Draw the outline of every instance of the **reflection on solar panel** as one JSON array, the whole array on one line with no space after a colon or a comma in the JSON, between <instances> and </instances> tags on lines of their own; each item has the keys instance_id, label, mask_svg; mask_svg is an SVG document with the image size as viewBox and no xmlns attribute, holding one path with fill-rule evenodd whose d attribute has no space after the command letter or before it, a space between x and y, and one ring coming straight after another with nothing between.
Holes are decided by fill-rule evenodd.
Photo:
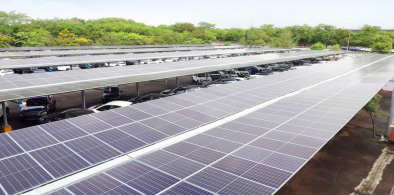
<instances>
[{"instance_id":1,"label":"reflection on solar panel","mask_svg":"<svg viewBox=\"0 0 394 195\"><path fill-rule=\"evenodd\" d=\"M231 49L243 49L243 47L234 46L236 47L228 46L230 47L193 47L171 48L154 48L132 49L123 49L91 50L76 50L54 51L29 52L0 52L0 58L20 57L53 56L75 55L110 54L125 54L129 53L164 52L187 51L196 51L194 50L203 51L208 50ZM266 49L260 48L256 48L256 50L263 51L285 51L288 49L278 49L272 48Z\"/></svg>"},{"instance_id":2,"label":"reflection on solar panel","mask_svg":"<svg viewBox=\"0 0 394 195\"><path fill-rule=\"evenodd\" d=\"M110 125L100 119L104 114L94 114L38 126L32 130L37 137L47 138L46 143L41 145L36 143L21 145L26 152L0 160L5 163L16 161L22 157L30 159L32 163L18 166L18 173L28 174L32 165L45 178L34 183L23 183L19 188L15 182L9 183L5 180L0 179L0 184L5 187L9 194L20 192L72 173L77 169L81 170L95 164L106 161L150 144L170 137L177 134L167 134L162 127L177 126L185 126L184 121L194 120L192 118L170 121L166 120L170 113L190 113L195 116L205 112L195 108L201 107L205 109L209 105L222 111L228 116L277 97L347 72L380 59L373 67L380 67L392 62L392 58L386 59L381 56L370 55L357 59L351 59L336 63L326 64L242 82L205 89L162 99L139 104L130 107L144 113L144 107L152 109L164 106L165 113L137 121L130 119L128 124L117 126ZM237 185L251 186L249 193L259 189L269 192L281 185L281 181L286 180L297 167L288 165L289 157L297 158L297 163L301 164L305 157L318 149L298 144L300 140L289 143L272 139L276 134L271 133L269 138L263 136L276 127L268 128L252 127L256 124L263 124L265 117L256 118L256 113L267 113L269 118L277 118L277 113L282 113L305 104L304 109L308 109L307 101L312 100L319 102L319 98L330 97L326 94L315 97L310 94L300 99L303 103L293 100L284 104L277 103L249 115L253 118L246 120L240 120L229 125L225 124L204 134L213 138L205 140L197 139L191 139L172 145L160 152L161 157L153 157L149 159L140 158L137 162L126 163L123 168L113 169L106 173L119 181L128 188L145 193L156 193L173 186L183 180L198 185L204 185L212 192L237 190L230 183L237 181ZM61 132L62 125L66 129L82 131L86 134L81 137L73 137L65 136L63 141L57 140L54 135L49 140L47 136L54 132ZM60 151L68 156L63 158L70 163L76 162L76 167L64 167L64 170L54 170L53 167L62 165L61 159L64 155L59 156L55 155L44 158L43 150L52 151ZM23 143L30 143L29 134L29 129L6 133L10 138L19 140ZM204 99L201 103L187 106L181 106L180 100L189 100L195 97ZM280 175L280 180L275 180L257 175L258 170L275 175ZM236 102L233 106L223 104L226 108L214 106L224 99L230 99ZM255 138L247 142L243 138L239 141L230 135L234 133L243 134L249 134L246 139ZM146 132L165 135L154 140L148 139L142 135ZM210 183L204 178L212 176L223 175L218 182ZM261 139L270 140L279 148L269 147L260 142ZM127 134L124 138L130 140L130 145L135 147L127 148L120 137ZM190 127L182 127L179 134L194 129L196 125ZM236 164L237 169L228 173L229 163ZM288 112L287 117L292 118L302 111ZM239 106L245 101L251 99L254 105ZM336 90L324 86L321 90L331 93ZM318 122L310 126L314 128L323 128L322 123ZM258 164L249 170L245 170L243 165L246 161L248 166ZM340 124L329 126L331 134L335 134L333 126L340 128ZM94 128L86 128L87 124L97 124L98 131ZM285 145L290 146L296 145L302 151L294 151L293 147L281 147ZM177 110L172 110L171 101L180 106ZM202 169L206 170L194 175L190 170ZM353 114L336 108L338 113L347 113L349 118ZM239 121L255 121L252 125L239 123ZM8 166L3 166L0 172L6 175ZM125 113L123 109L131 108L119 108L112 112ZM265 151L258 155L247 156L257 151ZM282 154L270 158L266 158L275 152ZM46 131L50 125L55 129L50 133ZM270 164L281 165L281 169L275 168ZM205 125L210 122L199 122L199 126ZM240 174L245 174L244 178L238 179ZM233 98L243 94L242 99ZM70 128L70 123L79 129ZM267 112L276 108L278 112ZM216 166L209 166L217 162L221 162ZM106 123L105 129L99 127ZM246 151L244 155L238 151ZM358 107L352 102L353 108ZM385 74L390 73L390 69L385 72ZM293 157L290 153L298 154ZM169 159L168 162L159 160ZM224 131L224 135L217 131ZM33 178L27 175L28 180ZM215 94L216 91L224 93ZM294 106L289 106L293 101ZM56 142L47 141L54 139ZM261 164L264 159L266 164ZM230 154L233 158L227 158ZM181 165L187 166L181 169ZM367 71L373 70L368 67ZM354 77L345 76L350 79ZM259 181L265 185L258 184Z\"/></svg>"},{"instance_id":3,"label":"reflection on solar panel","mask_svg":"<svg viewBox=\"0 0 394 195\"><path fill-rule=\"evenodd\" d=\"M148 174L154 171L160 171L160 176L166 178L173 178L180 180L159 193L166 194L182 194L183 190L201 193L236 194L273 194L293 175L333 136L376 94L387 81L391 79L394 72L393 58L352 73L282 100L241 117L230 125L225 124L197 135L188 139L141 157L122 165L112 168L104 173L117 172L116 176L124 181L132 180L137 176L129 176L128 172L136 172L140 175ZM244 129L231 128L235 124L248 125L249 121L259 125L268 118L280 118L285 111L288 118L247 143L226 139L227 135L217 134L218 129L228 129L229 134L233 132L248 134ZM218 159L207 164L195 159L190 154L203 149L219 152L223 149L221 144L210 147L208 146L220 141L230 142L237 144L236 149L223 152L223 156L218 158L205 152L209 157ZM160 184L160 182L152 178L145 178L146 188ZM313 131L330 135L324 138L311 135L308 129ZM285 130L280 128L286 124L292 127ZM322 116L318 111L323 111L327 112ZM297 112L288 112L296 108ZM260 118L255 116L264 113ZM268 112L274 109L278 112ZM130 187L135 187L132 182ZM248 121L245 124L241 121ZM321 119L314 120L317 117Z\"/></svg>"},{"instance_id":4,"label":"reflection on solar panel","mask_svg":"<svg viewBox=\"0 0 394 195\"><path fill-rule=\"evenodd\" d=\"M0 48L0 51L27 51L31 50L33 51L54 50L70 50L89 49L120 49L125 48L123 49L130 48L168 48L189 47L225 47L223 46L216 46L205 44L196 45L192 44L191 45L187 44L183 44L185 45L127 45L107 46L68 46L48 47L16 47Z\"/></svg>"},{"instance_id":5,"label":"reflection on solar panel","mask_svg":"<svg viewBox=\"0 0 394 195\"><path fill-rule=\"evenodd\" d=\"M317 52L287 53L285 54L269 54L256 56L202 60L172 63L164 65L162 64L134 66L128 66L108 68L101 68L89 70L79 70L64 72L42 73L36 74L8 75L0 78L0 101L12 100L48 94L54 94L94 88L145 81L182 76L203 72L215 71L232 68L251 66L281 61L287 61L317 56L333 54L333 52L323 52L319 51ZM176 105L170 105L172 109L194 103L190 101L178 100ZM256 100L247 100L247 105ZM42 62L37 62L37 66L43 66ZM226 99L225 102L234 102L234 100ZM216 92L216 94L225 94L229 92L224 91L223 93ZM231 109L222 104L224 108ZM279 92L271 92L274 93L281 93ZM245 103L238 103L242 105Z\"/></svg>"}]
</instances>

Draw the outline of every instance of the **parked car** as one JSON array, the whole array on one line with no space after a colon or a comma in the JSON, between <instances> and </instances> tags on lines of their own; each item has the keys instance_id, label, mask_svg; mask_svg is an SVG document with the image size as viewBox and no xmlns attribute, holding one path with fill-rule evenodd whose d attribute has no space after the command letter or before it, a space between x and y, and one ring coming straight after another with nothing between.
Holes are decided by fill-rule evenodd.
<instances>
[{"instance_id":1,"label":"parked car","mask_svg":"<svg viewBox=\"0 0 394 195\"><path fill-rule=\"evenodd\" d=\"M243 81L246 79L244 78L236 77L233 77L229 78L223 78L215 81L210 84L227 84L236 82Z\"/></svg>"},{"instance_id":2,"label":"parked car","mask_svg":"<svg viewBox=\"0 0 394 195\"><path fill-rule=\"evenodd\" d=\"M156 99L161 99L159 98L167 97L167 95L163 95L159 93L149 93L151 94L147 94L143 96L137 97L135 97L129 100L129 101L133 103L133 104L140 103Z\"/></svg>"},{"instance_id":3,"label":"parked car","mask_svg":"<svg viewBox=\"0 0 394 195\"><path fill-rule=\"evenodd\" d=\"M8 102L5 102L5 105L7 117L9 116L9 109ZM3 117L3 111L2 104L0 104L0 117Z\"/></svg>"},{"instance_id":4,"label":"parked car","mask_svg":"<svg viewBox=\"0 0 394 195\"><path fill-rule=\"evenodd\" d=\"M114 100L120 100L121 98L121 93L123 92L118 84L113 86L109 86L104 88L102 94L102 103Z\"/></svg>"},{"instance_id":5,"label":"parked car","mask_svg":"<svg viewBox=\"0 0 394 195\"><path fill-rule=\"evenodd\" d=\"M56 71L51 67L39 67L38 69L44 70L46 72L51 72Z\"/></svg>"},{"instance_id":6,"label":"parked car","mask_svg":"<svg viewBox=\"0 0 394 195\"><path fill-rule=\"evenodd\" d=\"M21 120L37 120L42 117L48 114L53 113L56 111L56 101L55 97L51 95L46 95L48 96L42 96L30 98L27 99L26 104L26 108L22 107L19 113L19 116Z\"/></svg>"},{"instance_id":7,"label":"parked car","mask_svg":"<svg viewBox=\"0 0 394 195\"><path fill-rule=\"evenodd\" d=\"M168 62L176 62L180 59L178 58L168 58L163 61L165 62L167 63Z\"/></svg>"},{"instance_id":8,"label":"parked car","mask_svg":"<svg viewBox=\"0 0 394 195\"><path fill-rule=\"evenodd\" d=\"M184 93L194 91L200 89L199 87L180 87L173 89L169 89L163 90L160 94L164 96L170 96Z\"/></svg>"},{"instance_id":9,"label":"parked car","mask_svg":"<svg viewBox=\"0 0 394 195\"><path fill-rule=\"evenodd\" d=\"M58 71L66 71L71 70L71 66L66 65L64 66L55 66L55 68L54 69Z\"/></svg>"},{"instance_id":10,"label":"parked car","mask_svg":"<svg viewBox=\"0 0 394 195\"><path fill-rule=\"evenodd\" d=\"M246 77L250 76L250 72L246 70L243 68L234 68L236 69L232 69L238 76L239 77Z\"/></svg>"},{"instance_id":11,"label":"parked car","mask_svg":"<svg viewBox=\"0 0 394 195\"><path fill-rule=\"evenodd\" d=\"M14 74L14 71L10 69L1 69L0 72L0 76L4 76L10 74Z\"/></svg>"},{"instance_id":12,"label":"parked car","mask_svg":"<svg viewBox=\"0 0 394 195\"><path fill-rule=\"evenodd\" d=\"M211 76L209 74L203 73L199 73L201 74L196 74L192 75L192 79L194 83L195 82L198 84L200 84L204 82L211 82L212 80Z\"/></svg>"},{"instance_id":13,"label":"parked car","mask_svg":"<svg viewBox=\"0 0 394 195\"><path fill-rule=\"evenodd\" d=\"M133 104L132 102L126 101L112 101L105 104L101 104L93 106L87 109L93 111L94 113L98 113L104 111L118 108L123 107L129 106Z\"/></svg>"},{"instance_id":14,"label":"parked car","mask_svg":"<svg viewBox=\"0 0 394 195\"><path fill-rule=\"evenodd\" d=\"M165 63L160 59L155 59L153 60L141 60L141 63L139 64L154 64Z\"/></svg>"},{"instance_id":15,"label":"parked car","mask_svg":"<svg viewBox=\"0 0 394 195\"><path fill-rule=\"evenodd\" d=\"M126 65L133 65L138 64L138 61L126 61Z\"/></svg>"},{"instance_id":16,"label":"parked car","mask_svg":"<svg viewBox=\"0 0 394 195\"><path fill-rule=\"evenodd\" d=\"M50 114L42 117L38 120L38 123L42 124L52 122L70 118L72 118L80 116L89 114L94 113L93 111L89 110L75 108L73 109L65 110L65 111L57 113Z\"/></svg>"},{"instance_id":17,"label":"parked car","mask_svg":"<svg viewBox=\"0 0 394 195\"><path fill-rule=\"evenodd\" d=\"M226 77L238 77L238 74L233 70L226 70L222 71L228 76Z\"/></svg>"},{"instance_id":18,"label":"parked car","mask_svg":"<svg viewBox=\"0 0 394 195\"><path fill-rule=\"evenodd\" d=\"M196 56L191 58L193 60L200 60L205 58L201 56Z\"/></svg>"},{"instance_id":19,"label":"parked car","mask_svg":"<svg viewBox=\"0 0 394 195\"><path fill-rule=\"evenodd\" d=\"M37 73L41 73L45 72L45 70L37 68L25 68L23 69L13 69L14 74L26 74Z\"/></svg>"},{"instance_id":20,"label":"parked car","mask_svg":"<svg viewBox=\"0 0 394 195\"><path fill-rule=\"evenodd\" d=\"M227 78L229 76L222 71L214 71L209 73L213 81L214 80L215 80L223 78Z\"/></svg>"},{"instance_id":21,"label":"parked car","mask_svg":"<svg viewBox=\"0 0 394 195\"><path fill-rule=\"evenodd\" d=\"M124 62L121 61L119 62L113 62L105 63L105 66L109 67L122 66L126 66L126 62L122 61Z\"/></svg>"},{"instance_id":22,"label":"parked car","mask_svg":"<svg viewBox=\"0 0 394 195\"><path fill-rule=\"evenodd\" d=\"M90 69L94 67L93 65L89 64L80 64L79 67L81 69Z\"/></svg>"}]
</instances>

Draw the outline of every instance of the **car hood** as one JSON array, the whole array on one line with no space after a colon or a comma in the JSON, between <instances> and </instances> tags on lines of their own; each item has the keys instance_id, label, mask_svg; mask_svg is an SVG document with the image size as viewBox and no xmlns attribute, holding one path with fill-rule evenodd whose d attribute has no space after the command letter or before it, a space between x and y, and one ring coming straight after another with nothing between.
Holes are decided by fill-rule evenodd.
<instances>
[{"instance_id":1,"label":"car hood","mask_svg":"<svg viewBox=\"0 0 394 195\"><path fill-rule=\"evenodd\" d=\"M28 106L30 107L23 108L22 107L21 112L38 111L47 109L46 108L45 106Z\"/></svg>"}]
</instances>

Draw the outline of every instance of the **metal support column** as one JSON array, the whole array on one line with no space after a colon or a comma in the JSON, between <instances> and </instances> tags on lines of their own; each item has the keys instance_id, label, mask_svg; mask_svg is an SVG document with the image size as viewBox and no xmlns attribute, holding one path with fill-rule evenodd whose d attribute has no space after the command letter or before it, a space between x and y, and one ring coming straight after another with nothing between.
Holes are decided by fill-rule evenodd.
<instances>
[{"instance_id":1,"label":"metal support column","mask_svg":"<svg viewBox=\"0 0 394 195\"><path fill-rule=\"evenodd\" d=\"M179 88L179 80L177 76L176 79L176 88Z\"/></svg>"},{"instance_id":2,"label":"metal support column","mask_svg":"<svg viewBox=\"0 0 394 195\"><path fill-rule=\"evenodd\" d=\"M7 117L6 106L5 102L0 103L2 104L2 108L3 116L4 125L2 126L7 127L9 126L8 123Z\"/></svg>"},{"instance_id":3,"label":"metal support column","mask_svg":"<svg viewBox=\"0 0 394 195\"><path fill-rule=\"evenodd\" d=\"M140 97L139 84L137 81L136 86L136 97Z\"/></svg>"},{"instance_id":4,"label":"metal support column","mask_svg":"<svg viewBox=\"0 0 394 195\"><path fill-rule=\"evenodd\" d=\"M394 121L393 122L394 116L394 93L393 95L394 90L394 89L393 89L390 105L389 114L390 114L388 118L387 123L385 134L385 135L390 136L391 134L391 130L392 132L390 125L391 127L391 123L392 125Z\"/></svg>"},{"instance_id":5,"label":"metal support column","mask_svg":"<svg viewBox=\"0 0 394 195\"><path fill-rule=\"evenodd\" d=\"M85 91L83 90L81 91L82 97L82 109L86 109L86 104Z\"/></svg>"}]
</instances>

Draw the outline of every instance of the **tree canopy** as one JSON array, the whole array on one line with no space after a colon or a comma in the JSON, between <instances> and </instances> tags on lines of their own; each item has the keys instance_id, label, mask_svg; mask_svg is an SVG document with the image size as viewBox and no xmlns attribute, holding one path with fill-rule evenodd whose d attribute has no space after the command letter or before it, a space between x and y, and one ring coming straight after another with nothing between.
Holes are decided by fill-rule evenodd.
<instances>
[{"instance_id":1,"label":"tree canopy","mask_svg":"<svg viewBox=\"0 0 394 195\"><path fill-rule=\"evenodd\" d=\"M373 47L380 52L387 51L390 42L393 42L394 36L394 32L383 32L379 26L364 25L359 33L350 32L346 29L338 28L332 25L324 24L320 24L316 26L302 25L298 25L283 27L277 27L272 24L265 24L259 27L254 27L249 29L235 28L222 29L211 23L205 22L200 22L196 25L188 22L180 22L170 25L151 26L128 19L118 18L104 18L88 20L78 18L60 19L62 18L42 19L34 19L23 13L19 13L15 11L8 12L0 11L0 34L6 37L1 37L1 47L18 46L48 46L79 45L112 45L135 44L195 44L210 43L216 40L237 42L249 46L257 46L268 45L279 47L289 48L298 44L306 44L321 43L328 46L338 44L343 46L347 45L348 39L350 33L350 45L355 46ZM74 38L68 37L59 37L61 32L66 30L75 36Z\"/></svg>"},{"instance_id":2,"label":"tree canopy","mask_svg":"<svg viewBox=\"0 0 394 195\"><path fill-rule=\"evenodd\" d=\"M324 43L318 42L314 44L309 48L312 50L322 50L326 49L326 45L322 44Z\"/></svg>"}]
</instances>

